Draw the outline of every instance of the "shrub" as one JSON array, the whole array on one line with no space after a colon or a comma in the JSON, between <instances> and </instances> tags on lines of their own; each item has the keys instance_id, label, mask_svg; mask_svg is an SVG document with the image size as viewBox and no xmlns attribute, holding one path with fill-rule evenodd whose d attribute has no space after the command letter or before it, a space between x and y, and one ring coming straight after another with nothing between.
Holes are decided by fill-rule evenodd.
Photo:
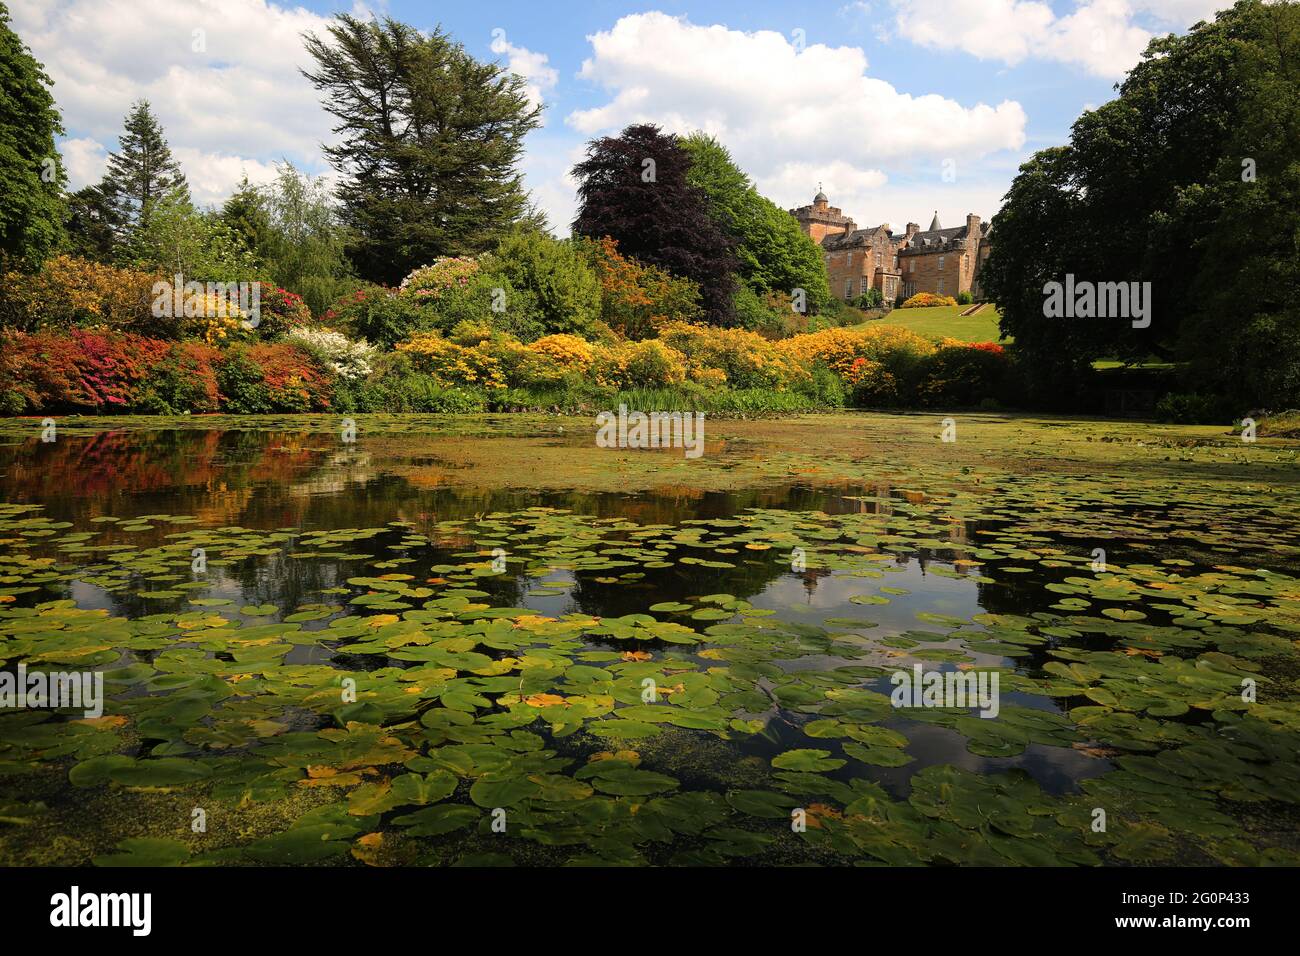
<instances>
[{"instance_id":1,"label":"shrub","mask_svg":"<svg viewBox=\"0 0 1300 956\"><path fill-rule=\"evenodd\" d=\"M596 349L589 342L570 334L554 334L539 339L527 346L529 360L525 365L521 378L525 384L555 385L567 381L578 381L591 370L596 358Z\"/></svg>"},{"instance_id":2,"label":"shrub","mask_svg":"<svg viewBox=\"0 0 1300 956\"><path fill-rule=\"evenodd\" d=\"M34 332L41 328L82 326L117 331L128 331L160 337L175 337L180 333L173 318L158 320L153 317L151 288L157 277L148 272L111 266L63 254L47 260L35 276L9 270L0 275L0 326Z\"/></svg>"},{"instance_id":3,"label":"shrub","mask_svg":"<svg viewBox=\"0 0 1300 956\"><path fill-rule=\"evenodd\" d=\"M855 299L853 304L856 308L863 309L875 309L880 307L883 302L883 295L880 289L873 288L869 288Z\"/></svg>"},{"instance_id":4,"label":"shrub","mask_svg":"<svg viewBox=\"0 0 1300 956\"><path fill-rule=\"evenodd\" d=\"M557 240L548 233L534 230L515 229L501 240L491 261L491 272L505 279L509 289L516 293L527 293L535 310L535 316L545 332L590 335L601 311L601 287L595 271L589 266L582 249L569 240ZM510 306L508 296L505 303L508 311Z\"/></svg>"},{"instance_id":5,"label":"shrub","mask_svg":"<svg viewBox=\"0 0 1300 956\"><path fill-rule=\"evenodd\" d=\"M678 385L686 381L686 356L655 338L638 342L626 342L601 350L597 358L595 377L598 384L605 387L628 388L657 387Z\"/></svg>"},{"instance_id":6,"label":"shrub","mask_svg":"<svg viewBox=\"0 0 1300 956\"><path fill-rule=\"evenodd\" d=\"M949 296L940 296L932 293L922 292L914 295L907 299L901 304L900 308L924 308L942 306L957 306L957 301Z\"/></svg>"},{"instance_id":7,"label":"shrub","mask_svg":"<svg viewBox=\"0 0 1300 956\"><path fill-rule=\"evenodd\" d=\"M577 239L577 246L595 271L600 290L600 317L607 326L618 334L631 339L652 337L661 326L678 321L694 322L703 316L699 286L692 281L674 276L660 268L644 264L619 252L615 239L607 237L601 240Z\"/></svg>"},{"instance_id":8,"label":"shrub","mask_svg":"<svg viewBox=\"0 0 1300 956\"><path fill-rule=\"evenodd\" d=\"M377 358L374 373L367 379L348 382L339 382L335 390L334 409L345 412L386 412L463 413L483 410L485 404L481 395L470 390L442 385L430 375L416 370L409 354L402 352L382 354Z\"/></svg>"},{"instance_id":9,"label":"shrub","mask_svg":"<svg viewBox=\"0 0 1300 956\"><path fill-rule=\"evenodd\" d=\"M1004 396L1009 362L1003 347L994 343L969 344L946 338L934 353L926 357L922 369L917 398L921 404L929 406L975 406L990 400L999 403Z\"/></svg>"},{"instance_id":10,"label":"shrub","mask_svg":"<svg viewBox=\"0 0 1300 956\"><path fill-rule=\"evenodd\" d=\"M330 327L345 329L353 337L366 340L381 348L390 348L423 327L420 305L410 297L404 297L382 286L367 285L347 295L333 305L323 317L322 323Z\"/></svg>"},{"instance_id":11,"label":"shrub","mask_svg":"<svg viewBox=\"0 0 1300 956\"><path fill-rule=\"evenodd\" d=\"M1194 393L1167 393L1157 403L1155 409L1156 415L1163 421L1188 424L1217 424L1226 422L1233 416L1224 408L1225 402L1218 397Z\"/></svg>"},{"instance_id":12,"label":"shrub","mask_svg":"<svg viewBox=\"0 0 1300 956\"><path fill-rule=\"evenodd\" d=\"M436 332L419 333L396 347L408 354L416 368L433 376L440 384L490 390L506 388L509 383L508 374L518 371L530 357L526 347L513 338L473 324L461 324L449 339Z\"/></svg>"},{"instance_id":13,"label":"shrub","mask_svg":"<svg viewBox=\"0 0 1300 956\"><path fill-rule=\"evenodd\" d=\"M311 313L302 296L269 283L262 283L260 291L260 307L256 331L259 337L265 340L277 339L289 333L293 328L309 325L311 321Z\"/></svg>"},{"instance_id":14,"label":"shrub","mask_svg":"<svg viewBox=\"0 0 1300 956\"><path fill-rule=\"evenodd\" d=\"M136 386L168 351L169 343L132 335L75 329L68 333L53 331L11 335L3 342L3 357L0 361L0 392L4 395L3 406L12 413L75 410L103 412L128 410Z\"/></svg>"},{"instance_id":15,"label":"shrub","mask_svg":"<svg viewBox=\"0 0 1300 956\"><path fill-rule=\"evenodd\" d=\"M286 339L289 343L305 349L325 365L339 378L345 381L352 381L370 376L378 351L364 340L352 340L342 333L323 327L298 327L289 331Z\"/></svg>"},{"instance_id":16,"label":"shrub","mask_svg":"<svg viewBox=\"0 0 1300 956\"><path fill-rule=\"evenodd\" d=\"M263 370L250 356L247 348L242 346L227 350L217 370L217 376L222 411L238 414L265 414L273 410L269 393L264 380Z\"/></svg>"},{"instance_id":17,"label":"shrub","mask_svg":"<svg viewBox=\"0 0 1300 956\"><path fill-rule=\"evenodd\" d=\"M971 305L973 302L973 297L971 291L960 291L956 297L956 304L961 305Z\"/></svg>"},{"instance_id":18,"label":"shrub","mask_svg":"<svg viewBox=\"0 0 1300 956\"><path fill-rule=\"evenodd\" d=\"M797 360L760 335L743 329L723 329L681 322L665 325L659 340L687 357L695 381L708 382L713 377L701 374L706 370L717 370L725 375L724 381L736 388L765 388L783 390L807 378L808 372Z\"/></svg>"},{"instance_id":19,"label":"shrub","mask_svg":"<svg viewBox=\"0 0 1300 956\"><path fill-rule=\"evenodd\" d=\"M778 349L809 367L821 364L839 377L851 394L854 404L895 404L913 393L921 361L935 351L935 344L904 327L871 325L864 329L832 328L778 342Z\"/></svg>"},{"instance_id":20,"label":"shrub","mask_svg":"<svg viewBox=\"0 0 1300 956\"><path fill-rule=\"evenodd\" d=\"M249 360L262 369L264 386L272 412L301 412L329 409L332 389L328 371L305 349L290 342L252 345L248 350Z\"/></svg>"},{"instance_id":21,"label":"shrub","mask_svg":"<svg viewBox=\"0 0 1300 956\"><path fill-rule=\"evenodd\" d=\"M221 396L218 384L217 368L222 356L220 350L199 342L175 343L166 356L151 368L137 388L132 400L132 406L142 411L155 414L212 413L221 410Z\"/></svg>"}]
</instances>

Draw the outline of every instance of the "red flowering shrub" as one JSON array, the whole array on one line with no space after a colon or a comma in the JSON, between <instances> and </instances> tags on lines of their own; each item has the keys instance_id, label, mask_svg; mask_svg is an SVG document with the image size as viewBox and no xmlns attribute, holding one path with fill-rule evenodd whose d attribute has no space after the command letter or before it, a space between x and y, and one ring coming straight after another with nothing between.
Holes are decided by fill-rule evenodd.
<instances>
[{"instance_id":1,"label":"red flowering shrub","mask_svg":"<svg viewBox=\"0 0 1300 956\"><path fill-rule=\"evenodd\" d=\"M311 313L302 296L269 283L263 282L260 287L260 300L257 330L258 336L266 341L280 338L293 328L309 325L311 321Z\"/></svg>"},{"instance_id":2,"label":"red flowering shrub","mask_svg":"<svg viewBox=\"0 0 1300 956\"><path fill-rule=\"evenodd\" d=\"M299 346L287 343L256 344L247 350L247 358L261 368L263 381L271 410L290 412L323 410L329 408L332 391L331 375L318 365L309 352Z\"/></svg>"},{"instance_id":3,"label":"red flowering shrub","mask_svg":"<svg viewBox=\"0 0 1300 956\"><path fill-rule=\"evenodd\" d=\"M101 412L123 411L130 407L132 395L137 385L168 352L170 343L128 334L104 333L76 329L69 333L43 332L31 334L15 333L6 338L0 363L0 408L9 413L79 410Z\"/></svg>"}]
</instances>

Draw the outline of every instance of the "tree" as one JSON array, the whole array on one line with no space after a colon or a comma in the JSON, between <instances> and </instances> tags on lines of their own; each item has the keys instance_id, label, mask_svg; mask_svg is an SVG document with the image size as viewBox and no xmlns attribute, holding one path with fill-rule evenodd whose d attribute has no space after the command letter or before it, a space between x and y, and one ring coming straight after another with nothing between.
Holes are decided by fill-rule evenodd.
<instances>
[{"instance_id":1,"label":"tree","mask_svg":"<svg viewBox=\"0 0 1300 956\"><path fill-rule=\"evenodd\" d=\"M53 139L64 132L51 90L53 82L10 26L7 6L0 2L0 256L10 257L33 269L57 248L63 232L62 190L66 180Z\"/></svg>"},{"instance_id":2,"label":"tree","mask_svg":"<svg viewBox=\"0 0 1300 956\"><path fill-rule=\"evenodd\" d=\"M147 100L138 100L124 118L124 131L119 138L119 152L109 154L106 172L99 188L111 213L112 224L117 243L125 243L136 229L144 224L159 201L178 192L188 195L188 185L166 142L162 128L153 114Z\"/></svg>"},{"instance_id":3,"label":"tree","mask_svg":"<svg viewBox=\"0 0 1300 956\"><path fill-rule=\"evenodd\" d=\"M115 237L113 227L113 213L99 187L91 184L68 196L66 203L66 250L77 257L108 264L113 256Z\"/></svg>"},{"instance_id":4,"label":"tree","mask_svg":"<svg viewBox=\"0 0 1300 956\"><path fill-rule=\"evenodd\" d=\"M495 64L478 62L438 28L427 36L390 18L371 23L340 13L322 38L306 33L304 42L317 67L303 74L324 97L324 108L338 119L342 142L323 149L343 180L338 189L343 221L354 236L348 252L362 277L392 284L415 268L442 256L470 255L489 248L527 209L527 197L518 168L524 135L539 125L541 107L529 106L524 80Z\"/></svg>"},{"instance_id":5,"label":"tree","mask_svg":"<svg viewBox=\"0 0 1300 956\"><path fill-rule=\"evenodd\" d=\"M1134 361L1153 355L1182 360L1187 388L1219 398L1239 414L1252 407L1300 405L1300 157L1300 5L1242 0L1211 22L1198 24L1187 35L1156 38L1119 88L1119 97L1075 121L1069 145L1040 152L1022 167L993 223L994 246L981 274L982 287L1000 304L1003 332L1012 336L1044 394L1059 394L1084 384L1092 359L1111 356ZM1151 326L1139 329L1123 319L1048 319L1044 312L1044 284L1071 275L1090 282L1151 283Z\"/></svg>"},{"instance_id":6,"label":"tree","mask_svg":"<svg viewBox=\"0 0 1300 956\"><path fill-rule=\"evenodd\" d=\"M265 237L257 250L272 279L281 286L301 294L314 315L322 315L340 291L340 283L350 275L350 268L346 255L346 236L324 178L308 176L287 162L277 165L277 178L259 191L260 208L266 217Z\"/></svg>"},{"instance_id":7,"label":"tree","mask_svg":"<svg viewBox=\"0 0 1300 956\"><path fill-rule=\"evenodd\" d=\"M698 283L708 322L726 326L735 322L732 301L736 263L733 241L711 215L708 194L688 181L692 158L675 137L652 124L628 126L618 137L601 138L588 144L586 159L574 167L580 206L572 228L575 234L597 239L609 236L618 242L619 252Z\"/></svg>"},{"instance_id":8,"label":"tree","mask_svg":"<svg viewBox=\"0 0 1300 956\"><path fill-rule=\"evenodd\" d=\"M185 187L181 185L149 201L149 216L133 230L118 254L120 258L137 268L170 275L181 274L185 281L218 282L245 281L257 272L257 264L238 236L216 212L204 213L195 208Z\"/></svg>"},{"instance_id":9,"label":"tree","mask_svg":"<svg viewBox=\"0 0 1300 956\"><path fill-rule=\"evenodd\" d=\"M797 221L785 211L759 193L747 175L736 165L727 149L716 138L697 131L680 142L692 159L687 180L708 195L711 215L735 242L739 276L756 293L779 291L791 296L794 289L804 288L808 304L816 308L825 306L831 297L822 250L800 228Z\"/></svg>"},{"instance_id":10,"label":"tree","mask_svg":"<svg viewBox=\"0 0 1300 956\"><path fill-rule=\"evenodd\" d=\"M270 223L262 193L249 181L246 172L234 193L223 203L220 214L221 219L251 254L260 259L264 252L270 229Z\"/></svg>"}]
</instances>

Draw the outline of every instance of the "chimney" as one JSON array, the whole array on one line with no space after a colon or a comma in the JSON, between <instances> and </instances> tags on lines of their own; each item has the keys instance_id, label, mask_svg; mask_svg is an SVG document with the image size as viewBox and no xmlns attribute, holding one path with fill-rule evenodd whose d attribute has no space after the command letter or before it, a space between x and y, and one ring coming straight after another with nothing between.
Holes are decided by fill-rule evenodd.
<instances>
[{"instance_id":1,"label":"chimney","mask_svg":"<svg viewBox=\"0 0 1300 956\"><path fill-rule=\"evenodd\" d=\"M915 234L920 231L919 223L909 222L906 227L906 237L910 239Z\"/></svg>"},{"instance_id":2,"label":"chimney","mask_svg":"<svg viewBox=\"0 0 1300 956\"><path fill-rule=\"evenodd\" d=\"M967 239L978 239L979 235L980 217L975 214L968 214L966 218Z\"/></svg>"}]
</instances>

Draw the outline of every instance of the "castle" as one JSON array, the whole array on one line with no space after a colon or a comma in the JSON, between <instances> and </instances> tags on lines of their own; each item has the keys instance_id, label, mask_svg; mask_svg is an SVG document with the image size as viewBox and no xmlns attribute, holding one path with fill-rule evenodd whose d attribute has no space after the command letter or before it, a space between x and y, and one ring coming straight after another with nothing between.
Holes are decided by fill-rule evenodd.
<instances>
[{"instance_id":1,"label":"castle","mask_svg":"<svg viewBox=\"0 0 1300 956\"><path fill-rule=\"evenodd\" d=\"M979 299L979 271L990 250L990 226L973 214L967 215L965 226L944 229L936 213L928 229L922 231L917 223L907 223L905 234L895 235L888 224L862 229L838 207L830 207L828 197L819 189L811 205L789 210L809 237L823 248L832 294L850 302L871 289L879 289L886 306L923 291L953 297L964 291Z\"/></svg>"}]
</instances>

